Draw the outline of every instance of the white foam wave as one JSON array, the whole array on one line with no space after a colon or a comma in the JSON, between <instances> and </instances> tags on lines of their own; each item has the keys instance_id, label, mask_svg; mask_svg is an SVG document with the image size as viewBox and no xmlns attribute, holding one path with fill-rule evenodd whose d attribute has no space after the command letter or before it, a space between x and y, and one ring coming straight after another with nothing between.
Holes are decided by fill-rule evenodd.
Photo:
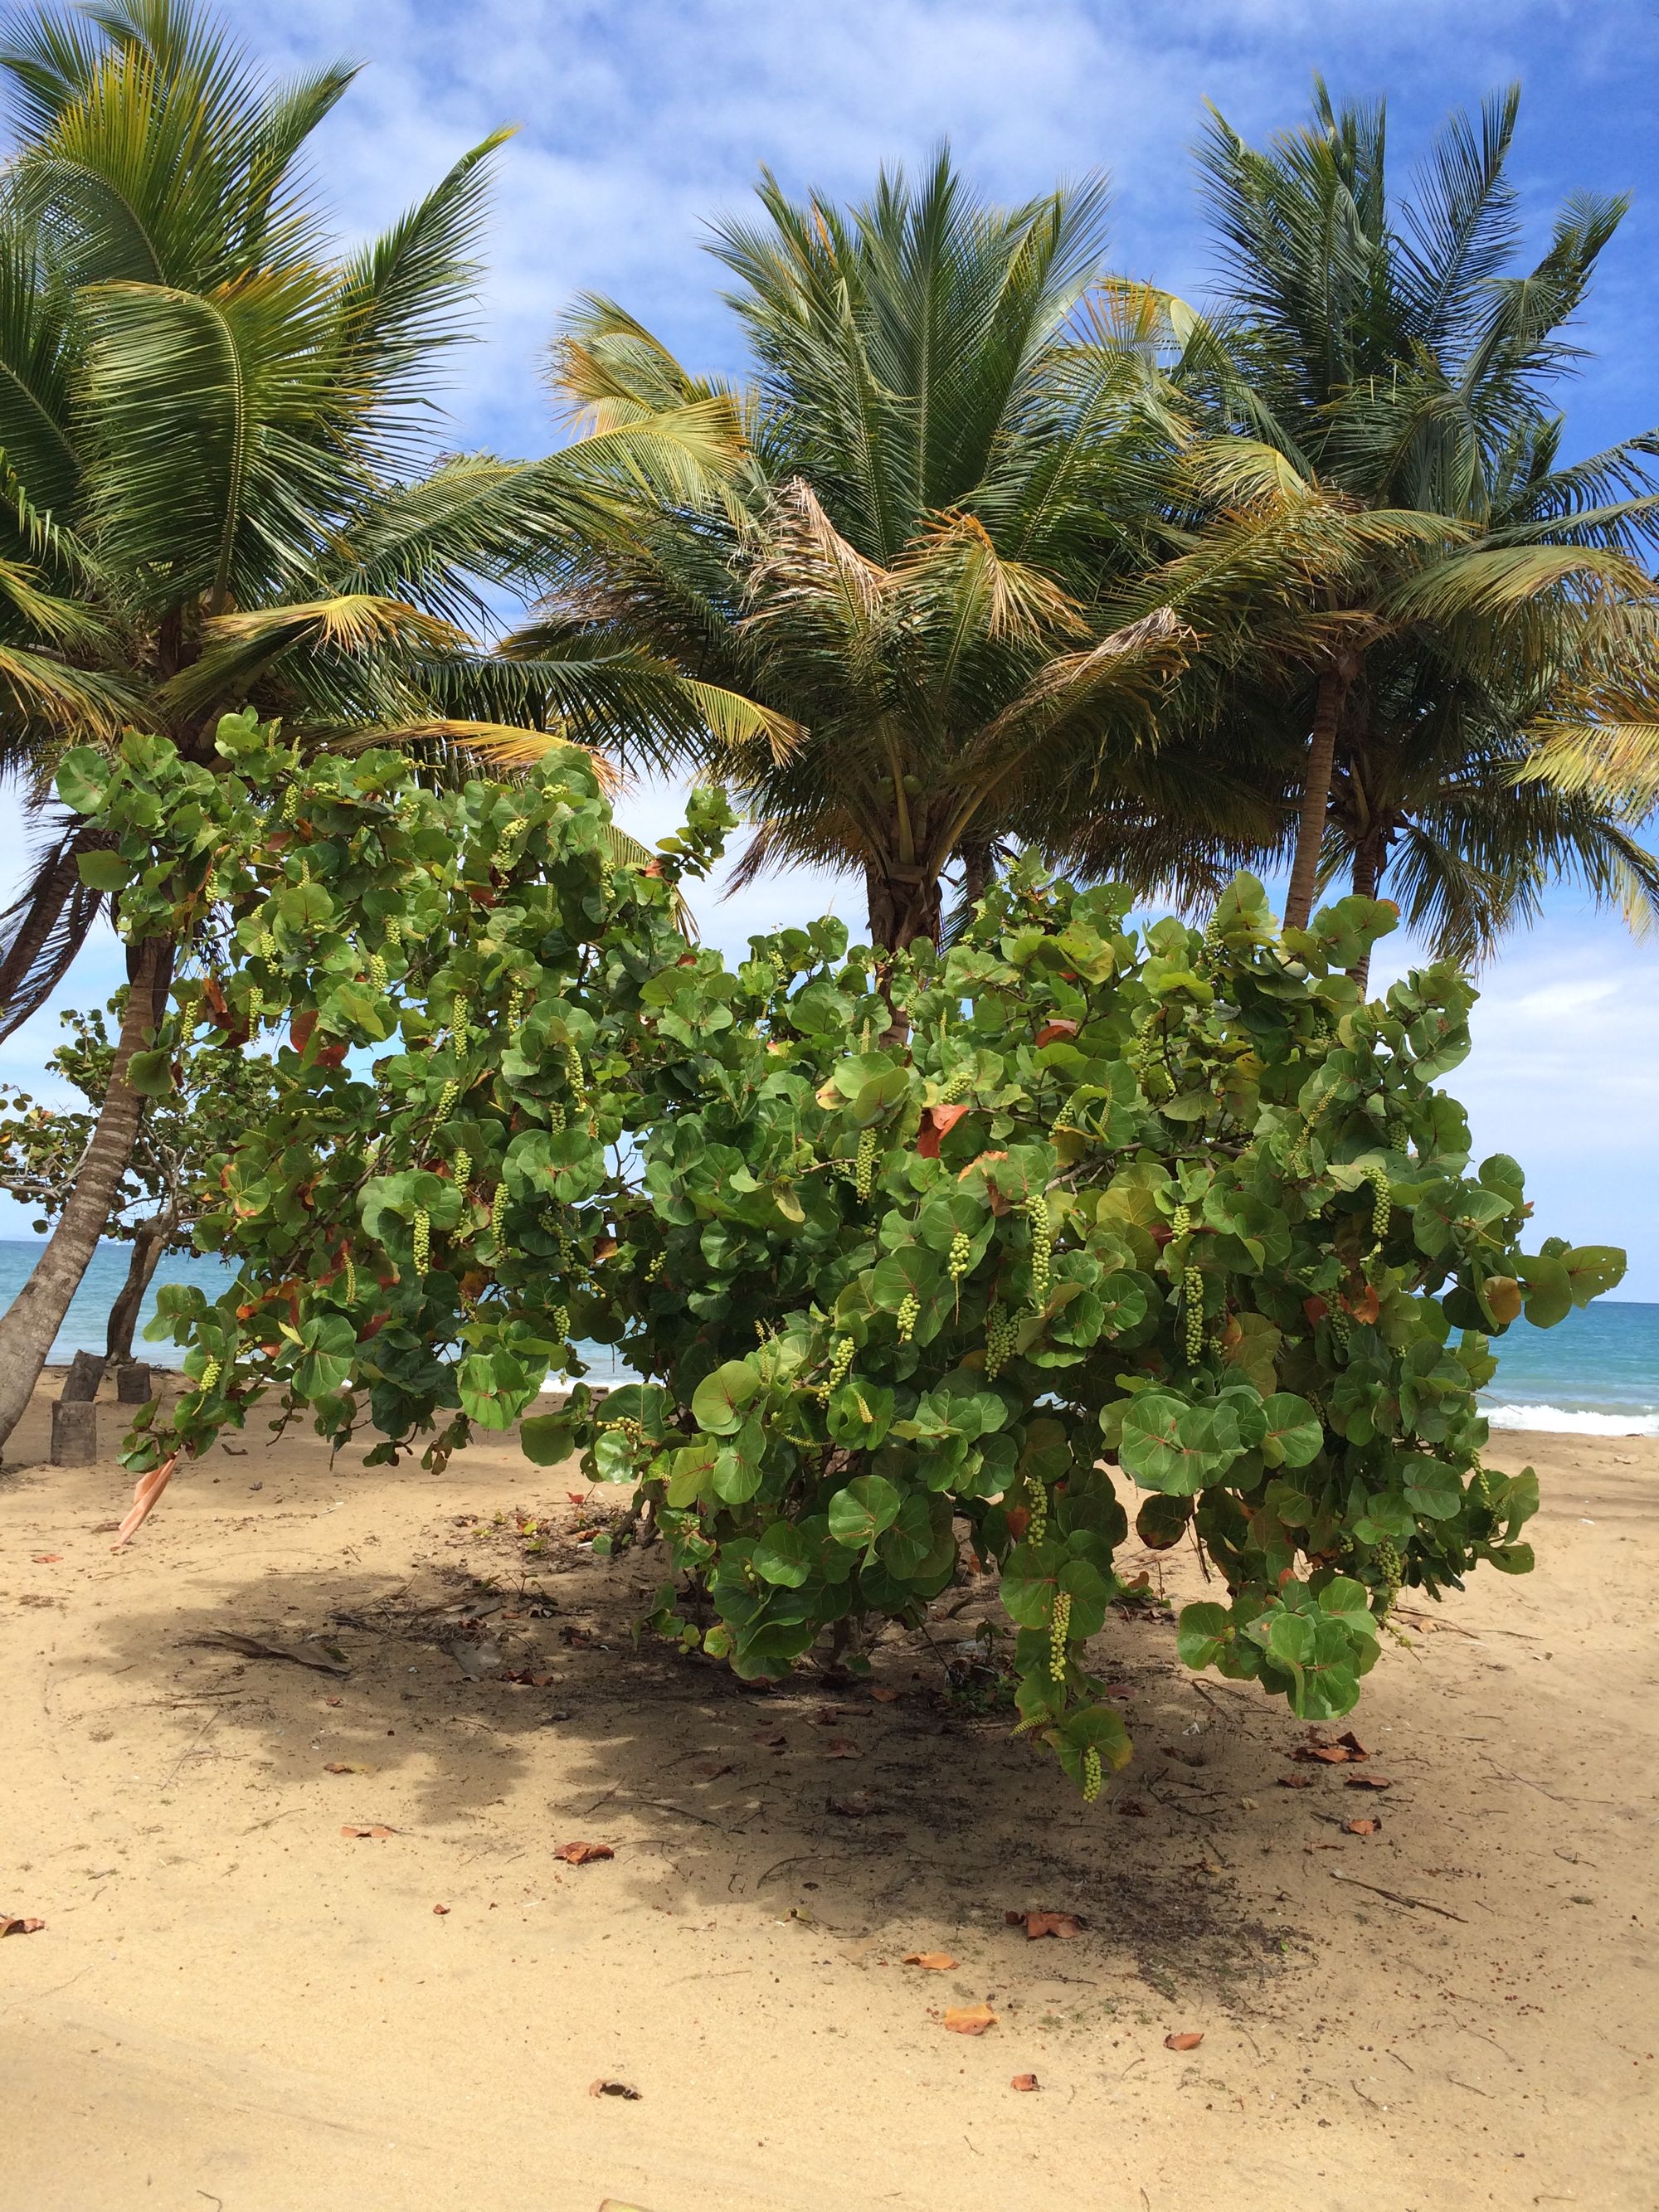
<instances>
[{"instance_id":1,"label":"white foam wave","mask_svg":"<svg viewBox=\"0 0 1659 2212\"><path fill-rule=\"evenodd\" d=\"M1547 1404L1485 1404L1480 1409L1492 1427L1517 1431L1624 1437L1659 1437L1659 1413L1620 1413L1564 1408Z\"/></svg>"}]
</instances>

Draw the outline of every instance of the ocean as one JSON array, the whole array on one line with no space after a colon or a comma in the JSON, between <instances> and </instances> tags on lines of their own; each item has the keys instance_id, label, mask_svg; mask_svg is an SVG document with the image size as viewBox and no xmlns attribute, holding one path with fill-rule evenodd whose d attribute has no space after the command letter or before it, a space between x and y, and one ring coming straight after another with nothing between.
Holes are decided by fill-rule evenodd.
<instances>
[{"instance_id":1,"label":"ocean","mask_svg":"<svg viewBox=\"0 0 1659 2212\"><path fill-rule=\"evenodd\" d=\"M1496 1345L1499 1371L1482 1397L1483 1407L1494 1427L1610 1436L1659 1436L1659 1304L1602 1300L1547 1331L1520 1324ZM108 1310L125 1276L127 1247L101 1245L70 1309L51 1357L66 1362L79 1348L102 1351ZM40 1252L38 1242L0 1240L0 1311L21 1287ZM215 1261L182 1256L162 1262L161 1279L198 1282L211 1297L226 1287L229 1274ZM611 1349L588 1346L584 1351L596 1377L616 1378L622 1371ZM134 1351L160 1364L178 1364L179 1347L138 1343ZM140 1332L155 1311L154 1285L141 1317Z\"/></svg>"}]
</instances>

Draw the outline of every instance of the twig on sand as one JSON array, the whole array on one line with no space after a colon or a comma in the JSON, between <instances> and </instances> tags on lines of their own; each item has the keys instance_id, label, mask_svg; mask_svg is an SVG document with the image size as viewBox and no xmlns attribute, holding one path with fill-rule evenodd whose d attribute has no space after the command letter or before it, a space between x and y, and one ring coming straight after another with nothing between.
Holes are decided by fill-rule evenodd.
<instances>
[{"instance_id":1,"label":"twig on sand","mask_svg":"<svg viewBox=\"0 0 1659 2212\"><path fill-rule=\"evenodd\" d=\"M346 1665L307 1653L280 1646L230 1631L216 1631L206 1635L182 1639L180 1647L198 1646L232 1651L246 1657L283 1661L339 1678L346 1676L350 1671Z\"/></svg>"},{"instance_id":2,"label":"twig on sand","mask_svg":"<svg viewBox=\"0 0 1659 2212\"><path fill-rule=\"evenodd\" d=\"M1415 1898L1359 1879L1334 1868L1327 1869L1330 1878L1353 1887L1357 1887L1404 1907L1426 1910L1463 1924L1468 1924L1464 1916L1432 1901Z\"/></svg>"}]
</instances>

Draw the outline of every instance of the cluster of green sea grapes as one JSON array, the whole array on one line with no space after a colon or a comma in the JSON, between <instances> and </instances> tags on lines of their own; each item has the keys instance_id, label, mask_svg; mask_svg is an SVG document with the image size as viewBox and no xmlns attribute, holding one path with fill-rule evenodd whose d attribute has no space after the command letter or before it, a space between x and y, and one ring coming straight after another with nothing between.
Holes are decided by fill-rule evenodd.
<instances>
[{"instance_id":1,"label":"cluster of green sea grapes","mask_svg":"<svg viewBox=\"0 0 1659 2212\"><path fill-rule=\"evenodd\" d=\"M553 1310L551 1316L556 1334L562 1339L568 1339L570 1322L568 1310L565 1305L560 1305Z\"/></svg>"},{"instance_id":2,"label":"cluster of green sea grapes","mask_svg":"<svg viewBox=\"0 0 1659 2212\"><path fill-rule=\"evenodd\" d=\"M567 1116L563 1104L554 1101L548 1108L550 1128L555 1132L562 1132L567 1127Z\"/></svg>"},{"instance_id":3,"label":"cluster of green sea grapes","mask_svg":"<svg viewBox=\"0 0 1659 2212\"><path fill-rule=\"evenodd\" d=\"M344 1296L348 1305L355 1305L356 1297L356 1282L355 1263L349 1255L345 1260L343 1271L345 1282Z\"/></svg>"},{"instance_id":4,"label":"cluster of green sea grapes","mask_svg":"<svg viewBox=\"0 0 1659 2212\"><path fill-rule=\"evenodd\" d=\"M1038 1193L1026 1201L1023 1209L1031 1226L1032 1241L1031 1261L1031 1302L1039 1310L1047 1301L1052 1280L1052 1223L1048 1197Z\"/></svg>"},{"instance_id":5,"label":"cluster of green sea grapes","mask_svg":"<svg viewBox=\"0 0 1659 2212\"><path fill-rule=\"evenodd\" d=\"M508 1201L507 1186L502 1182L496 1185L492 1196L489 1226L492 1237L498 1247L503 1243L506 1212Z\"/></svg>"},{"instance_id":6,"label":"cluster of green sea grapes","mask_svg":"<svg viewBox=\"0 0 1659 2212\"><path fill-rule=\"evenodd\" d=\"M425 1276L429 1267L431 1224L427 1208L420 1207L416 1212L413 1220L413 1263L417 1275Z\"/></svg>"},{"instance_id":7,"label":"cluster of green sea grapes","mask_svg":"<svg viewBox=\"0 0 1659 2212\"><path fill-rule=\"evenodd\" d=\"M826 1401L844 1380L851 1369L855 1348L853 1338L849 1335L842 1335L834 1340L826 1380L819 1390L820 1398Z\"/></svg>"},{"instance_id":8,"label":"cluster of green sea grapes","mask_svg":"<svg viewBox=\"0 0 1659 2212\"><path fill-rule=\"evenodd\" d=\"M1186 1359L1188 1364L1196 1364L1201 1354L1204 1340L1204 1284L1200 1270L1196 1266L1188 1266L1183 1273L1184 1322Z\"/></svg>"},{"instance_id":9,"label":"cluster of green sea grapes","mask_svg":"<svg viewBox=\"0 0 1659 2212\"><path fill-rule=\"evenodd\" d=\"M966 1231L958 1231L953 1237L947 1259L947 1271L951 1280L957 1283L969 1270L973 1240Z\"/></svg>"},{"instance_id":10,"label":"cluster of green sea grapes","mask_svg":"<svg viewBox=\"0 0 1659 2212\"><path fill-rule=\"evenodd\" d=\"M999 1302L992 1304L987 1315L984 1373L987 1382L994 1381L1012 1355L1017 1343L1018 1328L1014 1319Z\"/></svg>"},{"instance_id":11,"label":"cluster of green sea grapes","mask_svg":"<svg viewBox=\"0 0 1659 2212\"><path fill-rule=\"evenodd\" d=\"M1385 1597L1385 1609L1392 1606L1403 1581L1403 1564L1398 1550L1391 1541L1385 1540L1374 1547L1373 1557Z\"/></svg>"},{"instance_id":12,"label":"cluster of green sea grapes","mask_svg":"<svg viewBox=\"0 0 1659 2212\"><path fill-rule=\"evenodd\" d=\"M509 1044L516 1042L521 1024L525 993L522 986L514 984L509 993L505 1012L505 1029Z\"/></svg>"},{"instance_id":13,"label":"cluster of green sea grapes","mask_svg":"<svg viewBox=\"0 0 1659 2212\"><path fill-rule=\"evenodd\" d=\"M403 927L401 918L394 915L387 917L383 926L383 935L386 943L395 947L402 942Z\"/></svg>"},{"instance_id":14,"label":"cluster of green sea grapes","mask_svg":"<svg viewBox=\"0 0 1659 2212\"><path fill-rule=\"evenodd\" d=\"M1340 1304L1334 1303L1329 1306L1328 1319L1332 1338L1346 1358L1349 1350L1352 1335L1352 1323L1350 1315Z\"/></svg>"},{"instance_id":15,"label":"cluster of green sea grapes","mask_svg":"<svg viewBox=\"0 0 1659 2212\"><path fill-rule=\"evenodd\" d=\"M1049 1674L1057 1682L1064 1680L1066 1666L1072 1601L1070 1592L1058 1590L1054 1601L1050 1635Z\"/></svg>"},{"instance_id":16,"label":"cluster of green sea grapes","mask_svg":"<svg viewBox=\"0 0 1659 2212\"><path fill-rule=\"evenodd\" d=\"M1191 1208L1182 1202L1177 1205L1172 1216L1170 1228L1170 1242L1176 1242L1185 1237L1190 1230L1192 1219Z\"/></svg>"},{"instance_id":17,"label":"cluster of green sea grapes","mask_svg":"<svg viewBox=\"0 0 1659 2212\"><path fill-rule=\"evenodd\" d=\"M957 1103L971 1088L974 1078L974 1069L972 1062L965 1062L954 1069L941 1088L941 1103Z\"/></svg>"},{"instance_id":18,"label":"cluster of green sea grapes","mask_svg":"<svg viewBox=\"0 0 1659 2212\"><path fill-rule=\"evenodd\" d=\"M384 954L377 951L370 955L367 963L367 970L369 981L377 990L385 990L389 979L389 971Z\"/></svg>"},{"instance_id":19,"label":"cluster of green sea grapes","mask_svg":"<svg viewBox=\"0 0 1659 2212\"><path fill-rule=\"evenodd\" d=\"M284 795L281 813L282 820L291 821L295 817L298 801L298 786L291 783Z\"/></svg>"},{"instance_id":20,"label":"cluster of green sea grapes","mask_svg":"<svg viewBox=\"0 0 1659 2212\"><path fill-rule=\"evenodd\" d=\"M645 1280L653 1284L662 1279L665 1267L665 1252L659 1251L652 1259L646 1271Z\"/></svg>"},{"instance_id":21,"label":"cluster of green sea grapes","mask_svg":"<svg viewBox=\"0 0 1659 2212\"><path fill-rule=\"evenodd\" d=\"M1293 1146L1287 1164L1292 1176L1305 1176L1310 1169L1310 1143L1317 1123L1328 1102L1328 1093L1317 1099L1310 1111L1304 1116L1303 1127Z\"/></svg>"},{"instance_id":22,"label":"cluster of green sea grapes","mask_svg":"<svg viewBox=\"0 0 1659 2212\"><path fill-rule=\"evenodd\" d=\"M1380 1249L1387 1236L1391 1218L1392 1196L1389 1179L1386 1170L1380 1164L1373 1163L1364 1171L1373 1193L1372 1223L1373 1252Z\"/></svg>"},{"instance_id":23,"label":"cluster of green sea grapes","mask_svg":"<svg viewBox=\"0 0 1659 2212\"><path fill-rule=\"evenodd\" d=\"M471 1031L468 1003L465 997L457 995L453 1003L451 1019L451 1029L458 1054L465 1053Z\"/></svg>"},{"instance_id":24,"label":"cluster of green sea grapes","mask_svg":"<svg viewBox=\"0 0 1659 2212\"><path fill-rule=\"evenodd\" d=\"M222 1364L217 1357L210 1357L205 1364L198 1387L201 1393L205 1394L213 1390L220 1378L222 1370Z\"/></svg>"},{"instance_id":25,"label":"cluster of green sea grapes","mask_svg":"<svg viewBox=\"0 0 1659 2212\"><path fill-rule=\"evenodd\" d=\"M921 1303L915 1292L906 1294L896 1314L896 1329L899 1342L909 1342L921 1312Z\"/></svg>"},{"instance_id":26,"label":"cluster of green sea grapes","mask_svg":"<svg viewBox=\"0 0 1659 2212\"><path fill-rule=\"evenodd\" d=\"M872 1189L878 1149L878 1139L873 1128L860 1133L855 1155L853 1180L857 1196L862 1200L869 1199Z\"/></svg>"},{"instance_id":27,"label":"cluster of green sea grapes","mask_svg":"<svg viewBox=\"0 0 1659 2212\"><path fill-rule=\"evenodd\" d=\"M1144 1094L1156 1102L1170 1096L1174 1085L1164 1060L1163 1041L1155 1033L1154 1024L1161 1018L1155 1014L1136 1035L1128 1056L1132 1069Z\"/></svg>"},{"instance_id":28,"label":"cluster of green sea grapes","mask_svg":"<svg viewBox=\"0 0 1659 2212\"><path fill-rule=\"evenodd\" d=\"M1084 1803L1092 1803L1099 1798L1103 1782L1103 1770L1100 1754L1097 1749L1091 1746L1085 1750L1083 1758L1083 1780L1082 1796Z\"/></svg>"},{"instance_id":29,"label":"cluster of green sea grapes","mask_svg":"<svg viewBox=\"0 0 1659 2212\"><path fill-rule=\"evenodd\" d=\"M580 1053L574 1042L568 1042L563 1049L568 1081L574 1096L580 1101L586 1097L586 1075Z\"/></svg>"},{"instance_id":30,"label":"cluster of green sea grapes","mask_svg":"<svg viewBox=\"0 0 1659 2212\"><path fill-rule=\"evenodd\" d=\"M1027 1538L1033 1544L1042 1543L1046 1534L1049 1514L1049 1499L1047 1486L1034 1477L1027 1476L1024 1486L1028 1505Z\"/></svg>"},{"instance_id":31,"label":"cluster of green sea grapes","mask_svg":"<svg viewBox=\"0 0 1659 2212\"><path fill-rule=\"evenodd\" d=\"M434 1113L434 1125L441 1126L447 1121L460 1095L460 1085L458 1080L450 1078L441 1087Z\"/></svg>"},{"instance_id":32,"label":"cluster of green sea grapes","mask_svg":"<svg viewBox=\"0 0 1659 2212\"><path fill-rule=\"evenodd\" d=\"M256 1033L263 1027L264 1015L264 995L262 988L256 983L249 992L247 1005L247 1023L251 1032Z\"/></svg>"},{"instance_id":33,"label":"cluster of green sea grapes","mask_svg":"<svg viewBox=\"0 0 1659 2212\"><path fill-rule=\"evenodd\" d=\"M274 959L276 955L276 945L274 934L267 924L260 928L256 942L256 949L260 957L268 961Z\"/></svg>"},{"instance_id":34,"label":"cluster of green sea grapes","mask_svg":"<svg viewBox=\"0 0 1659 2212\"><path fill-rule=\"evenodd\" d=\"M471 1177L471 1158L469 1150L462 1146L455 1154L452 1165L453 1180L457 1188L465 1192Z\"/></svg>"}]
</instances>

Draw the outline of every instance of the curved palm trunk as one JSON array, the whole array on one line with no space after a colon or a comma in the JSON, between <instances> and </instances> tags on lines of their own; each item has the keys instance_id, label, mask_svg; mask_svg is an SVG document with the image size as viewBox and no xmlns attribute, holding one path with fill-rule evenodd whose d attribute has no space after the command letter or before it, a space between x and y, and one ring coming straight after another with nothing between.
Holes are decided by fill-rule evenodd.
<instances>
[{"instance_id":1,"label":"curved palm trunk","mask_svg":"<svg viewBox=\"0 0 1659 2212\"><path fill-rule=\"evenodd\" d=\"M1321 672L1318 683L1293 863L1284 916L1285 927L1306 928L1311 915L1334 764L1337 732L1352 675L1346 665L1334 664Z\"/></svg>"},{"instance_id":2,"label":"curved palm trunk","mask_svg":"<svg viewBox=\"0 0 1659 2212\"><path fill-rule=\"evenodd\" d=\"M172 966L167 945L153 939L140 951L101 1111L67 1204L34 1269L0 1322L0 1453L27 1407L46 1359L107 1220L137 1132L144 1102L126 1079L129 1063L156 1023L158 1005Z\"/></svg>"},{"instance_id":3,"label":"curved palm trunk","mask_svg":"<svg viewBox=\"0 0 1659 2212\"><path fill-rule=\"evenodd\" d=\"M143 1298L177 1222L177 1213L170 1206L141 1224L135 1233L127 1276L109 1314L106 1332L106 1364L112 1370L131 1362L136 1324Z\"/></svg>"}]
</instances>

